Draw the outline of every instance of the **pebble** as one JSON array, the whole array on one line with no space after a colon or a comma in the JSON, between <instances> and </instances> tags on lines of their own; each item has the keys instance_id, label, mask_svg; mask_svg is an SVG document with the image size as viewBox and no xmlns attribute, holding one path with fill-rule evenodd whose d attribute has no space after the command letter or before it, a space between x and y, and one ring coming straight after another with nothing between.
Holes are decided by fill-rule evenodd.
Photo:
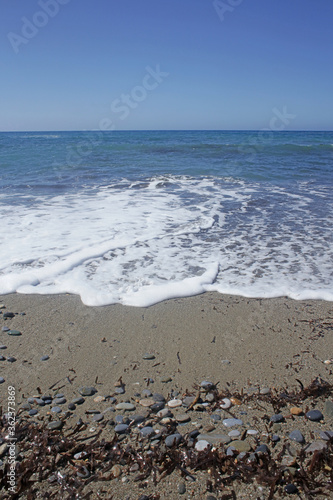
<instances>
[{"instance_id":1,"label":"pebble","mask_svg":"<svg viewBox=\"0 0 333 500\"><path fill-rule=\"evenodd\" d=\"M274 434L271 436L271 438L272 442L276 442L275 443L280 441L280 437L278 435Z\"/></svg>"},{"instance_id":2,"label":"pebble","mask_svg":"<svg viewBox=\"0 0 333 500\"><path fill-rule=\"evenodd\" d=\"M76 405L73 403L69 403L67 408L72 411L76 409Z\"/></svg>"},{"instance_id":3,"label":"pebble","mask_svg":"<svg viewBox=\"0 0 333 500\"><path fill-rule=\"evenodd\" d=\"M145 407L149 407L154 405L155 403L154 399L150 398L144 398L146 399L141 399L139 402L140 405Z\"/></svg>"},{"instance_id":4,"label":"pebble","mask_svg":"<svg viewBox=\"0 0 333 500\"><path fill-rule=\"evenodd\" d=\"M223 425L227 427L238 426L239 426L243 425L243 421L239 419L235 418L228 418L223 420Z\"/></svg>"},{"instance_id":5,"label":"pebble","mask_svg":"<svg viewBox=\"0 0 333 500\"><path fill-rule=\"evenodd\" d=\"M290 439L299 443L304 443L305 441L303 434L298 430L293 430L289 435L289 439Z\"/></svg>"},{"instance_id":6,"label":"pebble","mask_svg":"<svg viewBox=\"0 0 333 500\"><path fill-rule=\"evenodd\" d=\"M159 402L165 402L165 398L162 394L156 393L154 393L153 396L154 401Z\"/></svg>"},{"instance_id":7,"label":"pebble","mask_svg":"<svg viewBox=\"0 0 333 500\"><path fill-rule=\"evenodd\" d=\"M241 433L237 430L231 430L228 434L228 436L232 438L235 437L239 437Z\"/></svg>"},{"instance_id":8,"label":"pebble","mask_svg":"<svg viewBox=\"0 0 333 500\"><path fill-rule=\"evenodd\" d=\"M142 396L145 397L149 398L153 396L152 392L148 389L144 389L142 392Z\"/></svg>"},{"instance_id":9,"label":"pebble","mask_svg":"<svg viewBox=\"0 0 333 500\"><path fill-rule=\"evenodd\" d=\"M63 426L63 422L59 420L57 421L53 421L49 423L48 424L48 429L53 430L58 430L62 428Z\"/></svg>"},{"instance_id":10,"label":"pebble","mask_svg":"<svg viewBox=\"0 0 333 500\"><path fill-rule=\"evenodd\" d=\"M261 388L259 392L260 392L261 395L266 395L270 393L270 388L266 387L262 387L264 388Z\"/></svg>"},{"instance_id":11,"label":"pebble","mask_svg":"<svg viewBox=\"0 0 333 500\"><path fill-rule=\"evenodd\" d=\"M241 405L242 403L239 399L232 397L231 396L230 400L233 405Z\"/></svg>"},{"instance_id":12,"label":"pebble","mask_svg":"<svg viewBox=\"0 0 333 500\"><path fill-rule=\"evenodd\" d=\"M100 413L94 415L92 420L95 422L99 422L103 420L104 419L104 415Z\"/></svg>"},{"instance_id":13,"label":"pebble","mask_svg":"<svg viewBox=\"0 0 333 500\"><path fill-rule=\"evenodd\" d=\"M13 336L20 336L21 334L21 332L17 330L11 330L7 331L8 335Z\"/></svg>"},{"instance_id":14,"label":"pebble","mask_svg":"<svg viewBox=\"0 0 333 500\"><path fill-rule=\"evenodd\" d=\"M115 432L118 434L124 434L127 430L129 426L126 424L119 424L115 426Z\"/></svg>"},{"instance_id":15,"label":"pebble","mask_svg":"<svg viewBox=\"0 0 333 500\"><path fill-rule=\"evenodd\" d=\"M211 390L214 386L214 384L208 381L202 381L200 385L203 389L207 391Z\"/></svg>"},{"instance_id":16,"label":"pebble","mask_svg":"<svg viewBox=\"0 0 333 500\"><path fill-rule=\"evenodd\" d=\"M186 486L184 482L183 482L179 484L178 487L178 492L181 496L182 495L186 493Z\"/></svg>"},{"instance_id":17,"label":"pebble","mask_svg":"<svg viewBox=\"0 0 333 500\"><path fill-rule=\"evenodd\" d=\"M81 452L74 454L74 457L72 457L76 460L80 460L84 458L87 454L85 451L81 451Z\"/></svg>"},{"instance_id":18,"label":"pebble","mask_svg":"<svg viewBox=\"0 0 333 500\"><path fill-rule=\"evenodd\" d=\"M156 413L164 408L164 406L165 406L163 402L157 402L159 403L155 403L149 408L155 413Z\"/></svg>"},{"instance_id":19,"label":"pebble","mask_svg":"<svg viewBox=\"0 0 333 500\"><path fill-rule=\"evenodd\" d=\"M316 451L321 451L327 448L327 443L323 441L314 441L314 442L305 447L305 449L304 449L306 453L313 453Z\"/></svg>"},{"instance_id":20,"label":"pebble","mask_svg":"<svg viewBox=\"0 0 333 500\"><path fill-rule=\"evenodd\" d=\"M255 449L255 453L266 454L268 454L270 450L269 449L267 445L266 444L262 444L260 445Z\"/></svg>"},{"instance_id":21,"label":"pebble","mask_svg":"<svg viewBox=\"0 0 333 500\"><path fill-rule=\"evenodd\" d=\"M319 421L323 419L324 418L322 413L318 410L310 410L310 411L306 413L306 416L309 420L314 421Z\"/></svg>"},{"instance_id":22,"label":"pebble","mask_svg":"<svg viewBox=\"0 0 333 500\"><path fill-rule=\"evenodd\" d=\"M3 345L0 345L0 349L2 350L7 349L7 346Z\"/></svg>"},{"instance_id":23,"label":"pebble","mask_svg":"<svg viewBox=\"0 0 333 500\"><path fill-rule=\"evenodd\" d=\"M333 402L329 400L326 400L324 408L325 415L329 418L333 418Z\"/></svg>"},{"instance_id":24,"label":"pebble","mask_svg":"<svg viewBox=\"0 0 333 500\"><path fill-rule=\"evenodd\" d=\"M10 328L6 326L3 326L2 329L3 332L7 332L10 331Z\"/></svg>"},{"instance_id":25,"label":"pebble","mask_svg":"<svg viewBox=\"0 0 333 500\"><path fill-rule=\"evenodd\" d=\"M169 409L167 408L163 408L165 409L162 409L156 413L156 416L159 418L164 418L172 415Z\"/></svg>"},{"instance_id":26,"label":"pebble","mask_svg":"<svg viewBox=\"0 0 333 500\"><path fill-rule=\"evenodd\" d=\"M3 313L3 318L12 318L16 315L12 312L7 312Z\"/></svg>"},{"instance_id":27,"label":"pebble","mask_svg":"<svg viewBox=\"0 0 333 500\"><path fill-rule=\"evenodd\" d=\"M231 364L231 362L227 359L223 359L225 360L221 360L221 363L227 365Z\"/></svg>"},{"instance_id":28,"label":"pebble","mask_svg":"<svg viewBox=\"0 0 333 500\"><path fill-rule=\"evenodd\" d=\"M7 359L3 356L1 355L0 355L0 361L3 361Z\"/></svg>"},{"instance_id":29,"label":"pebble","mask_svg":"<svg viewBox=\"0 0 333 500\"><path fill-rule=\"evenodd\" d=\"M103 396L97 396L92 400L97 403L103 402L107 399Z\"/></svg>"},{"instance_id":30,"label":"pebble","mask_svg":"<svg viewBox=\"0 0 333 500\"><path fill-rule=\"evenodd\" d=\"M303 410L300 408L296 407L292 407L290 410L290 412L292 415L299 416L303 414Z\"/></svg>"},{"instance_id":31,"label":"pebble","mask_svg":"<svg viewBox=\"0 0 333 500\"><path fill-rule=\"evenodd\" d=\"M58 397L54 399L53 402L55 405L64 404L68 401L63 397Z\"/></svg>"},{"instance_id":32,"label":"pebble","mask_svg":"<svg viewBox=\"0 0 333 500\"><path fill-rule=\"evenodd\" d=\"M210 443L211 444L216 445L221 443L226 444L230 443L231 439L229 436L223 434L217 433L215 433L211 432L213 433L203 433L198 435L197 438L199 440L204 440Z\"/></svg>"},{"instance_id":33,"label":"pebble","mask_svg":"<svg viewBox=\"0 0 333 500\"><path fill-rule=\"evenodd\" d=\"M167 447L171 447L175 445L178 445L182 438L181 434L177 433L175 433L170 435L165 438L165 444Z\"/></svg>"},{"instance_id":34,"label":"pebble","mask_svg":"<svg viewBox=\"0 0 333 500\"><path fill-rule=\"evenodd\" d=\"M320 438L324 440L325 441L326 441L330 440L333 436L333 431L320 431L319 434Z\"/></svg>"},{"instance_id":35,"label":"pebble","mask_svg":"<svg viewBox=\"0 0 333 500\"><path fill-rule=\"evenodd\" d=\"M218 414L212 414L211 417L211 419L215 422L219 421L221 420L221 416Z\"/></svg>"},{"instance_id":36,"label":"pebble","mask_svg":"<svg viewBox=\"0 0 333 500\"><path fill-rule=\"evenodd\" d=\"M52 407L51 411L54 413L61 413L62 411L62 410L59 406L56 406Z\"/></svg>"},{"instance_id":37,"label":"pebble","mask_svg":"<svg viewBox=\"0 0 333 500\"><path fill-rule=\"evenodd\" d=\"M181 423L186 423L190 421L191 419L191 417L187 414L181 414L176 416L176 420L177 422L183 424Z\"/></svg>"},{"instance_id":38,"label":"pebble","mask_svg":"<svg viewBox=\"0 0 333 500\"><path fill-rule=\"evenodd\" d=\"M131 411L135 410L135 405L131 403L120 403L116 405L116 410Z\"/></svg>"},{"instance_id":39,"label":"pebble","mask_svg":"<svg viewBox=\"0 0 333 500\"><path fill-rule=\"evenodd\" d=\"M279 423L284 421L284 418L282 414L274 414L270 419L271 422L275 423Z\"/></svg>"},{"instance_id":40,"label":"pebble","mask_svg":"<svg viewBox=\"0 0 333 500\"><path fill-rule=\"evenodd\" d=\"M34 415L38 414L38 410L36 409L32 409L27 413L31 416L35 416Z\"/></svg>"},{"instance_id":41,"label":"pebble","mask_svg":"<svg viewBox=\"0 0 333 500\"><path fill-rule=\"evenodd\" d=\"M88 397L93 395L97 392L95 388L93 387L80 387L78 391L82 396L86 396Z\"/></svg>"},{"instance_id":42,"label":"pebble","mask_svg":"<svg viewBox=\"0 0 333 500\"><path fill-rule=\"evenodd\" d=\"M80 405L84 403L85 401L86 400L82 397L76 397L78 398L74 398L72 401L72 403L76 405Z\"/></svg>"},{"instance_id":43,"label":"pebble","mask_svg":"<svg viewBox=\"0 0 333 500\"><path fill-rule=\"evenodd\" d=\"M155 358L155 356L153 354L147 353L143 355L143 359L146 360L154 360Z\"/></svg>"},{"instance_id":44,"label":"pebble","mask_svg":"<svg viewBox=\"0 0 333 500\"><path fill-rule=\"evenodd\" d=\"M247 434L250 435L252 435L253 436L258 434L258 431L255 429L249 429L248 431L247 429Z\"/></svg>"},{"instance_id":45,"label":"pebble","mask_svg":"<svg viewBox=\"0 0 333 500\"><path fill-rule=\"evenodd\" d=\"M232 447L234 448L239 452L248 452L251 450L251 446L250 445L247 441L243 440L235 440L233 441L232 442Z\"/></svg>"},{"instance_id":46,"label":"pebble","mask_svg":"<svg viewBox=\"0 0 333 500\"><path fill-rule=\"evenodd\" d=\"M8 356L10 357L7 357L7 361L11 363L15 362L16 360L16 358L12 356Z\"/></svg>"},{"instance_id":47,"label":"pebble","mask_svg":"<svg viewBox=\"0 0 333 500\"><path fill-rule=\"evenodd\" d=\"M49 356L47 355L43 355L40 359L40 361L47 361L49 358Z\"/></svg>"},{"instance_id":48,"label":"pebble","mask_svg":"<svg viewBox=\"0 0 333 500\"><path fill-rule=\"evenodd\" d=\"M2 377L0 377L0 384L4 383L5 381L6 380Z\"/></svg>"},{"instance_id":49,"label":"pebble","mask_svg":"<svg viewBox=\"0 0 333 500\"><path fill-rule=\"evenodd\" d=\"M122 473L122 471L121 467L117 464L115 465L111 468L111 472L115 478L119 477Z\"/></svg>"},{"instance_id":50,"label":"pebble","mask_svg":"<svg viewBox=\"0 0 333 500\"><path fill-rule=\"evenodd\" d=\"M165 376L167 377L161 377L160 379L161 383L168 383L172 381L172 378L169 376Z\"/></svg>"},{"instance_id":51,"label":"pebble","mask_svg":"<svg viewBox=\"0 0 333 500\"><path fill-rule=\"evenodd\" d=\"M232 405L231 401L229 400L231 399L225 398L223 399L222 400L222 404L220 404L220 407L223 409L229 409Z\"/></svg>"},{"instance_id":52,"label":"pebble","mask_svg":"<svg viewBox=\"0 0 333 500\"><path fill-rule=\"evenodd\" d=\"M118 394L124 394L125 392L125 388L122 386L118 387L115 388L115 393Z\"/></svg>"},{"instance_id":53,"label":"pebble","mask_svg":"<svg viewBox=\"0 0 333 500\"><path fill-rule=\"evenodd\" d=\"M174 399L170 400L167 404L170 408L174 408L182 406L182 401L178 399Z\"/></svg>"},{"instance_id":54,"label":"pebble","mask_svg":"<svg viewBox=\"0 0 333 500\"><path fill-rule=\"evenodd\" d=\"M153 427L149 426L145 426L147 427L143 427L140 431L141 436L142 434L142 437L147 438L155 434Z\"/></svg>"},{"instance_id":55,"label":"pebble","mask_svg":"<svg viewBox=\"0 0 333 500\"><path fill-rule=\"evenodd\" d=\"M298 492L298 491L297 487L293 484L287 484L284 489L285 489L286 493L290 494L294 494Z\"/></svg>"},{"instance_id":56,"label":"pebble","mask_svg":"<svg viewBox=\"0 0 333 500\"><path fill-rule=\"evenodd\" d=\"M201 439L200 441L199 439L195 445L196 452L197 451L202 451L209 447L210 447L210 443L208 441L204 440Z\"/></svg>"}]
</instances>

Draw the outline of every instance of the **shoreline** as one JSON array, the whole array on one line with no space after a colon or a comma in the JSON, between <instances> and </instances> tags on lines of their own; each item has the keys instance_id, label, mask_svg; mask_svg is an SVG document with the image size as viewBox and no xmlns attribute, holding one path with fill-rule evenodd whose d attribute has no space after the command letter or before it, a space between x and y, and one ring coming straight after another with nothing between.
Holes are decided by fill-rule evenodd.
<instances>
[{"instance_id":1,"label":"shoreline","mask_svg":"<svg viewBox=\"0 0 333 500\"><path fill-rule=\"evenodd\" d=\"M146 377L155 378L155 385L161 386L160 378L170 377L172 381L166 386L175 385L185 390L204 380L219 381L221 387L232 383L238 388L250 384L261 384L279 387L297 385L296 378L307 384L317 375L332 381L331 368L323 362L333 357L333 340L320 325L333 319L333 303L318 300L296 301L284 297L272 299L250 299L207 292L201 295L165 301L147 308L141 308L118 305L91 307L83 305L79 297L72 295L27 295L13 294L0 296L0 301L6 308L1 312L12 311L15 315L11 320L0 317L2 325L21 331L22 335L17 337L1 332L1 344L7 345L6 354L16 357L16 362L1 364L1 374L9 382L24 391L31 391L36 384L51 385L59 379L59 370L64 376L76 376L78 382L84 379L87 385L92 384L96 378L107 387L125 374L129 384L143 384ZM155 355L153 362L141 359L146 352ZM45 355L49 356L48 361L39 361Z\"/></svg>"}]
</instances>

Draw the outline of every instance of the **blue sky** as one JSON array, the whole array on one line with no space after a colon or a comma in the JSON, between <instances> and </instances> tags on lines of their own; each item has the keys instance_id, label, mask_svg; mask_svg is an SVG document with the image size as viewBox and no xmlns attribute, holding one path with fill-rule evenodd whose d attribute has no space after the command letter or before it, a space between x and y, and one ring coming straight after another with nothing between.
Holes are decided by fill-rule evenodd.
<instances>
[{"instance_id":1,"label":"blue sky","mask_svg":"<svg viewBox=\"0 0 333 500\"><path fill-rule=\"evenodd\" d=\"M333 38L333 1L327 0L43 0L0 0L1 13L0 24L0 69L1 73L0 130L79 130L104 129L110 130L143 129L268 129L277 113L282 113L284 130L333 130L333 69L332 60Z\"/></svg>"}]
</instances>

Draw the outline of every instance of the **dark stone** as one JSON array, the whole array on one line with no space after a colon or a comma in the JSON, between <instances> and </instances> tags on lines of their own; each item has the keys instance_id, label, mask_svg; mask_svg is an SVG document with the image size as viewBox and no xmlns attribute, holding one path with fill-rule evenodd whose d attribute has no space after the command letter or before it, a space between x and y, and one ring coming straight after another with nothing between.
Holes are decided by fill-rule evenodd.
<instances>
[{"instance_id":1,"label":"dark stone","mask_svg":"<svg viewBox=\"0 0 333 500\"><path fill-rule=\"evenodd\" d=\"M125 424L119 424L115 426L115 432L118 434L122 434L126 433L127 430L129 426Z\"/></svg>"},{"instance_id":2,"label":"dark stone","mask_svg":"<svg viewBox=\"0 0 333 500\"><path fill-rule=\"evenodd\" d=\"M298 491L297 487L293 484L289 484L285 486L285 489L286 493L290 494L294 494L298 493Z\"/></svg>"},{"instance_id":3,"label":"dark stone","mask_svg":"<svg viewBox=\"0 0 333 500\"><path fill-rule=\"evenodd\" d=\"M310 411L306 413L306 416L309 420L314 421L319 421L323 419L324 418L322 413L318 410L310 410Z\"/></svg>"},{"instance_id":4,"label":"dark stone","mask_svg":"<svg viewBox=\"0 0 333 500\"><path fill-rule=\"evenodd\" d=\"M78 391L82 396L86 396L88 397L93 395L98 391L93 387L80 387Z\"/></svg>"},{"instance_id":5,"label":"dark stone","mask_svg":"<svg viewBox=\"0 0 333 500\"><path fill-rule=\"evenodd\" d=\"M259 445L256 449L255 452L258 453L269 454L270 451L267 445L265 444L261 444L263 445Z\"/></svg>"},{"instance_id":6,"label":"dark stone","mask_svg":"<svg viewBox=\"0 0 333 500\"><path fill-rule=\"evenodd\" d=\"M270 419L271 422L275 423L279 423L284 421L284 418L282 414L274 414Z\"/></svg>"},{"instance_id":7,"label":"dark stone","mask_svg":"<svg viewBox=\"0 0 333 500\"><path fill-rule=\"evenodd\" d=\"M11 318L12 318L16 315L12 312L7 312L3 313L3 317L4 319Z\"/></svg>"},{"instance_id":8,"label":"dark stone","mask_svg":"<svg viewBox=\"0 0 333 500\"><path fill-rule=\"evenodd\" d=\"M63 423L63 422L59 420L57 421L53 421L49 423L48 424L48 429L53 430L58 430L62 428L64 424Z\"/></svg>"},{"instance_id":9,"label":"dark stone","mask_svg":"<svg viewBox=\"0 0 333 500\"><path fill-rule=\"evenodd\" d=\"M299 443L304 443L305 441L304 436L302 434L299 430L293 430L289 435L289 439L290 439Z\"/></svg>"},{"instance_id":10,"label":"dark stone","mask_svg":"<svg viewBox=\"0 0 333 500\"><path fill-rule=\"evenodd\" d=\"M182 438L181 434L177 433L173 434L172 434L166 437L165 441L165 445L168 447L172 447L173 446L178 445Z\"/></svg>"}]
</instances>

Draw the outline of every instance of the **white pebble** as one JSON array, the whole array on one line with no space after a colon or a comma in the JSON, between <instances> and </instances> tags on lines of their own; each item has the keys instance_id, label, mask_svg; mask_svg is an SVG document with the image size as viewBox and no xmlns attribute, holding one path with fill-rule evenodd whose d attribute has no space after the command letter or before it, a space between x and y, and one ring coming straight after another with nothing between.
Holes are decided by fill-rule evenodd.
<instances>
[{"instance_id":1,"label":"white pebble","mask_svg":"<svg viewBox=\"0 0 333 500\"><path fill-rule=\"evenodd\" d=\"M167 404L170 408L174 408L178 407L182 405L182 401L178 399L174 399L170 400Z\"/></svg>"},{"instance_id":2,"label":"white pebble","mask_svg":"<svg viewBox=\"0 0 333 500\"><path fill-rule=\"evenodd\" d=\"M195 445L196 452L197 451L202 451L206 449L206 448L210 446L209 442L205 440L199 440Z\"/></svg>"},{"instance_id":3,"label":"white pebble","mask_svg":"<svg viewBox=\"0 0 333 500\"><path fill-rule=\"evenodd\" d=\"M220 406L222 409L226 409L230 408L232 404L230 400L231 399L225 398L223 400L222 398L222 403L224 404L220 404Z\"/></svg>"},{"instance_id":4,"label":"white pebble","mask_svg":"<svg viewBox=\"0 0 333 500\"><path fill-rule=\"evenodd\" d=\"M247 429L247 434L250 435L257 435L258 433L258 431L254 429L249 429L248 431Z\"/></svg>"}]
</instances>

